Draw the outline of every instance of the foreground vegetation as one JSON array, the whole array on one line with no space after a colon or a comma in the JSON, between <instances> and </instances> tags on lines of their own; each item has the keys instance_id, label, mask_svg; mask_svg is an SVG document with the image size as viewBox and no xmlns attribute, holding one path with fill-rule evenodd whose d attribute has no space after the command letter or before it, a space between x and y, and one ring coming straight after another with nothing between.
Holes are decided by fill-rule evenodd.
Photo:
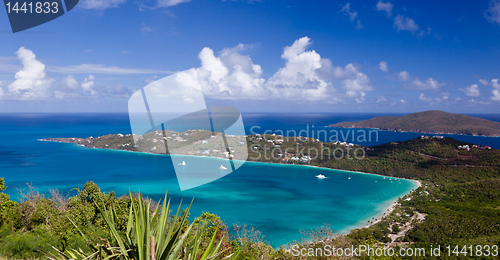
<instances>
[{"instance_id":1,"label":"foreground vegetation","mask_svg":"<svg viewBox=\"0 0 500 260\"><path fill-rule=\"evenodd\" d=\"M267 141L283 137L270 136L248 136L249 154L252 150L265 151L276 156L263 157L253 160L282 163L300 163L331 168L375 173L387 176L420 180L423 185L398 201L396 209L378 220L374 219L369 227L354 230L344 236L336 236L327 226L303 232L308 242L296 243L275 250L264 242L258 232L252 230L228 228L216 215L206 213L188 222L189 207L178 206L178 214L168 217L165 210L167 199L157 203L144 198L137 194L118 197L113 193L102 193L95 183L88 182L74 197L64 198L54 190L48 198L32 189L23 195L20 203L12 201L6 194L0 192L0 256L22 259L47 257L58 258L81 258L98 254L116 259L128 254L127 259L146 259L144 254L153 242L147 239L153 236L157 244L155 252L164 252L169 243L159 242L168 240L174 236L159 238L159 217L163 218L163 228L178 231L176 237L169 248L178 250L170 251L168 259L198 259L212 255L216 259L231 257L237 259L328 259L319 257L297 257L292 255L291 248L318 249L327 245L341 247L369 245L373 248L425 248L428 253L432 246L440 245L444 255L448 255L444 248L448 245L500 245L500 151L481 147L469 149L458 149L459 145L474 145L448 138L419 138L403 142L394 142L366 149L366 156L358 161L351 156L334 156L349 147L340 144L324 143L313 140L284 139L278 146L283 149L299 147L301 151L277 156L276 143ZM291 157L314 157L309 148L313 148L324 153L322 157L306 161L292 161ZM127 252L139 252L140 245L143 258L135 257ZM449 258L469 258L462 255L454 256ZM0 189L5 189L2 178ZM148 230L141 236L139 230ZM361 259L374 259L365 255ZM390 258L404 258L399 255Z\"/></svg>"}]
</instances>

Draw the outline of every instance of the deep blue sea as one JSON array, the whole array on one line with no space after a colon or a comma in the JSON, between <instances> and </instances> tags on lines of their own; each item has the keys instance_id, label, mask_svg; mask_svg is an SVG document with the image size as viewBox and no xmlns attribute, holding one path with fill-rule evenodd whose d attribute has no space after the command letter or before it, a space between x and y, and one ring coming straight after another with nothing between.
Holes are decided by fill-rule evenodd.
<instances>
[{"instance_id":1,"label":"deep blue sea","mask_svg":"<svg viewBox=\"0 0 500 260\"><path fill-rule=\"evenodd\" d=\"M4 177L9 188L5 191L14 198L18 197L18 189L26 188L26 183L30 183L42 193L46 193L51 189L57 188L64 194L74 194L71 188L82 187L86 181L94 181L105 191L114 191L119 195L138 190L155 199L162 198L166 190L174 203L183 199L186 204L194 197L191 217L207 211L218 215L231 227L235 224L254 227L261 231L265 240L276 246L304 238L298 230L308 230L328 224L337 232L345 232L354 227L362 226L373 217L378 216L396 199L417 186L413 181L384 178L380 176L310 167L247 162L235 172L209 184L185 191L180 191L170 158L166 156L107 150L82 148L75 145L36 141L42 138L85 137L119 133L126 134L131 132L127 114L0 114L0 177ZM243 120L247 134L281 130L298 132L308 129L312 131L326 130L329 135L318 138L329 141L331 135L326 125L343 121L356 121L368 119L382 114L270 114L243 114ZM367 146L394 141L408 140L423 134L417 133L378 132L378 139L360 143ZM500 148L500 138L452 135L451 137L468 142ZM500 115L473 115L496 121L500 121ZM216 159L209 159L216 170L220 162ZM314 177L321 173L330 178L321 180ZM191 158L186 156L185 161L189 165Z\"/></svg>"}]
</instances>

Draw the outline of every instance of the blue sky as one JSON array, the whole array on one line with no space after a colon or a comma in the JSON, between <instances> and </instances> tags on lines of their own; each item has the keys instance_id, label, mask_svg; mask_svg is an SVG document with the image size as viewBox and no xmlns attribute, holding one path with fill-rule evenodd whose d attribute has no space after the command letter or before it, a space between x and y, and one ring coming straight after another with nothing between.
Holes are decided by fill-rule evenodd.
<instances>
[{"instance_id":1,"label":"blue sky","mask_svg":"<svg viewBox=\"0 0 500 260\"><path fill-rule=\"evenodd\" d=\"M202 84L208 104L231 105L245 112L413 112L434 109L464 113L498 113L500 97L500 1L370 1L358 2L336 1L279 1L123 0L81 0L77 7L62 17L26 31L12 34L5 10L0 11L0 112L126 112L128 99L132 93L154 80L194 68Z\"/></svg>"}]
</instances>

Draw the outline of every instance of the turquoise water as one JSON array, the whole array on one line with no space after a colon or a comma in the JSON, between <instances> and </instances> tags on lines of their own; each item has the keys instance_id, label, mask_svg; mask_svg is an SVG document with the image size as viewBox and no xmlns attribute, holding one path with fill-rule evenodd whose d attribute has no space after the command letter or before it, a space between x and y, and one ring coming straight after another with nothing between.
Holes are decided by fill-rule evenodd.
<instances>
[{"instance_id":1,"label":"turquoise water","mask_svg":"<svg viewBox=\"0 0 500 260\"><path fill-rule=\"evenodd\" d=\"M81 148L76 145L36 141L40 138L55 137L79 137L96 136L114 133L130 133L127 118L119 115L10 115L0 117L0 177L4 177L9 187L7 191L13 197L17 196L16 187L26 187L24 183L30 183L41 192L45 192L56 187L66 195L73 187L82 187L86 181L94 181L105 191L114 191L119 195L128 193L129 189L142 192L155 199L162 198L166 190L175 203L180 202L183 198L186 203L195 198L192 209L192 217L207 211L219 215L231 228L233 224L245 225L257 228L274 247L304 238L298 230L307 230L329 224L336 232L345 232L354 227L364 226L368 220L383 213L394 200L417 186L413 181L396 179L390 180L380 176L310 167L246 162L239 170L216 181L187 191L180 191L169 156L144 154L119 151ZM217 171L222 161L212 158L205 158L208 164L207 171ZM193 157L185 157L187 172ZM322 180L315 178L319 173L329 177Z\"/></svg>"}]
</instances>

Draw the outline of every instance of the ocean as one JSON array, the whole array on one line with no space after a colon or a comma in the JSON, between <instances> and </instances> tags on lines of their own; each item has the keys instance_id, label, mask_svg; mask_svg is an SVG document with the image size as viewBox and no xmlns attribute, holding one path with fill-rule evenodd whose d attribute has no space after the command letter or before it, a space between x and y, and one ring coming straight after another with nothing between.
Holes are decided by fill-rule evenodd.
<instances>
[{"instance_id":1,"label":"ocean","mask_svg":"<svg viewBox=\"0 0 500 260\"><path fill-rule=\"evenodd\" d=\"M93 181L104 191L114 191L119 195L128 194L129 189L134 192L140 190L146 195L154 199L162 199L166 191L175 204L183 200L186 206L194 198L191 216L197 216L204 212L216 213L229 227L246 225L258 229L271 245L278 246L305 238L300 232L327 225L340 234L356 227L364 226L373 217L379 217L393 201L417 187L413 181L398 179L389 180L380 176L304 166L285 165L247 162L235 172L208 184L185 191L180 191L169 156L133 153L121 151L82 148L77 145L36 141L43 138L87 137L121 133L126 135L131 131L127 114L0 114L0 177L4 177L8 188L6 192L14 199L19 198L19 189L26 189L27 182L44 194L54 188L69 196L75 194L74 187L82 188L86 181ZM338 122L365 120L382 114L260 114L243 114L246 133L263 133L267 130L275 131L328 130L335 130L324 126ZM359 144L369 146L392 141L403 141L423 135L419 133L398 133L380 131L377 138ZM468 142L500 148L500 138L451 135L451 137ZM500 115L474 115L499 122ZM207 158L216 170L220 163L219 159ZM186 156L185 161L189 167L192 158ZM314 178L319 174L326 175L327 179ZM332 136L326 135L318 138L327 140Z\"/></svg>"}]
</instances>

